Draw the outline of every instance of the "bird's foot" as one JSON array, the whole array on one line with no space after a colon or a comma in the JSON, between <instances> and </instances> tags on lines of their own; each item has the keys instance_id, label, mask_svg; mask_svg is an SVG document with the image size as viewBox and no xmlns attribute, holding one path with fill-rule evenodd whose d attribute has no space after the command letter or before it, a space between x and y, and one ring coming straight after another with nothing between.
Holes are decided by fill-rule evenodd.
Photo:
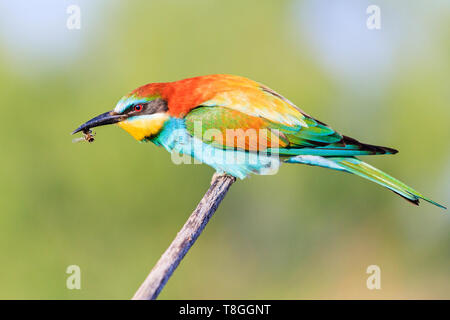
<instances>
[{"instance_id":1,"label":"bird's foot","mask_svg":"<svg viewBox=\"0 0 450 320\"><path fill-rule=\"evenodd\" d=\"M213 175L211 180L211 184L210 182L211 186L213 184L215 180L219 178L228 175L224 172L218 172L216 171Z\"/></svg>"}]
</instances>

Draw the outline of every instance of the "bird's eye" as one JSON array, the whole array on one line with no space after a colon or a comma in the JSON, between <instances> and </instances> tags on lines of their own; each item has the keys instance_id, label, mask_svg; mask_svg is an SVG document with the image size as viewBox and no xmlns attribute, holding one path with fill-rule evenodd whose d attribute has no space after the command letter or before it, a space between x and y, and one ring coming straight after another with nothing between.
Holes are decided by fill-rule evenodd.
<instances>
[{"instance_id":1,"label":"bird's eye","mask_svg":"<svg viewBox=\"0 0 450 320\"><path fill-rule=\"evenodd\" d=\"M143 109L143 105L141 104L137 104L139 105L135 105L133 108L133 111L137 112L141 112Z\"/></svg>"}]
</instances>

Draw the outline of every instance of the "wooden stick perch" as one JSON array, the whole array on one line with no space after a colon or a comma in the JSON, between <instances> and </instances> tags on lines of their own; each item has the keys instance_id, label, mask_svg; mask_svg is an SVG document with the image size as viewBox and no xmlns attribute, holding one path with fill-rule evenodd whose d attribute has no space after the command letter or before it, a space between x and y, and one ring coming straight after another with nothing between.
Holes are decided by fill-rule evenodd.
<instances>
[{"instance_id":1,"label":"wooden stick perch","mask_svg":"<svg viewBox=\"0 0 450 320\"><path fill-rule=\"evenodd\" d=\"M155 300L179 264L201 233L223 199L231 185L235 182L236 178L228 175L218 175L214 174L210 187L171 244L158 261L133 297L133 300Z\"/></svg>"}]
</instances>

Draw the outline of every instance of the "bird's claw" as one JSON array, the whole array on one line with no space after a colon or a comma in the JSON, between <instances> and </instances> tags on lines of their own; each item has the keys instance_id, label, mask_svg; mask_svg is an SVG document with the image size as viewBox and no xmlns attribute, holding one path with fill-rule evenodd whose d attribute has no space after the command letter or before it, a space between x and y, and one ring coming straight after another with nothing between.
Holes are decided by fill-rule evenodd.
<instances>
[{"instance_id":1,"label":"bird's claw","mask_svg":"<svg viewBox=\"0 0 450 320\"><path fill-rule=\"evenodd\" d=\"M211 180L211 184L210 182L211 186L213 184L215 180L219 178L227 175L226 173L222 172L218 172L216 171L213 175Z\"/></svg>"}]
</instances>

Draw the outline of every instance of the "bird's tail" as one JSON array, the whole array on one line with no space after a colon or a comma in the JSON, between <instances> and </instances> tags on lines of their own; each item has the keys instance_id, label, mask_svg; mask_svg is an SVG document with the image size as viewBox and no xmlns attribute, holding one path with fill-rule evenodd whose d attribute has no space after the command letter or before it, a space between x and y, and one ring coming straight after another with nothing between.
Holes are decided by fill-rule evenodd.
<instances>
[{"instance_id":1,"label":"bird's tail","mask_svg":"<svg viewBox=\"0 0 450 320\"><path fill-rule=\"evenodd\" d=\"M287 159L286 162L291 163L301 163L315 166L319 166L342 171L354 174L372 181L385 187L396 193L412 203L418 206L420 198L439 207L445 209L447 208L427 198L417 191L391 176L372 166L354 157L326 157L306 155L301 155Z\"/></svg>"}]
</instances>

